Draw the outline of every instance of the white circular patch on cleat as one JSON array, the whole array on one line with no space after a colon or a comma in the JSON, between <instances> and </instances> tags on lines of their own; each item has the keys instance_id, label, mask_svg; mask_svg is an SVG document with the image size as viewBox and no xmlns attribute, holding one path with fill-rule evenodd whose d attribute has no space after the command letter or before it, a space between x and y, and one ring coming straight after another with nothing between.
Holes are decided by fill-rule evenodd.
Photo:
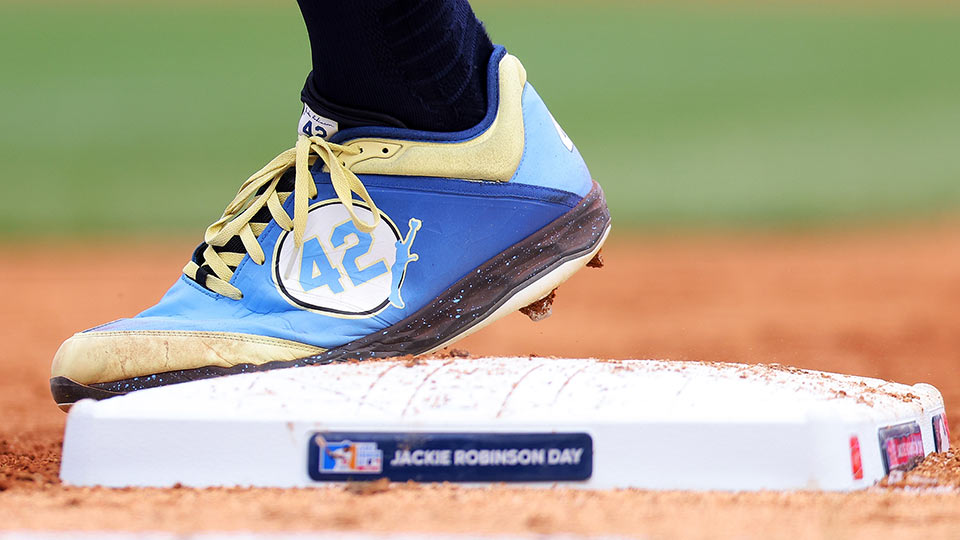
<instances>
[{"instance_id":1,"label":"white circular patch on cleat","mask_svg":"<svg viewBox=\"0 0 960 540\"><path fill-rule=\"evenodd\" d=\"M283 232L278 239L273 262L273 278L280 294L292 304L300 308L342 318L363 318L375 315L390 305L400 308L404 307L401 290L407 265L419 258L411 250L416 233L421 224L420 220L409 219L405 238L395 223L381 211L379 224L369 233L359 230L353 222L345 206L336 198L317 203L310 208L302 246L298 248L291 232ZM373 221L373 213L365 204L354 202L355 212L362 221L369 223Z\"/></svg>"}]
</instances>

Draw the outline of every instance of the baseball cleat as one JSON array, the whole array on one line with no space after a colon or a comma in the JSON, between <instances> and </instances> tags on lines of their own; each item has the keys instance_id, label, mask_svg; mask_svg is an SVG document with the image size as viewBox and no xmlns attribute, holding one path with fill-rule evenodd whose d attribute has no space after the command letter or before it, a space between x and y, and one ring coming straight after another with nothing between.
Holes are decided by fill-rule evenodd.
<instances>
[{"instance_id":1,"label":"baseball cleat","mask_svg":"<svg viewBox=\"0 0 960 540\"><path fill-rule=\"evenodd\" d=\"M427 132L388 127L353 127L337 131L338 124L304 107L296 147L282 153L245 182L220 219L209 227L179 279L156 305L134 317L111 322L74 335L61 345L52 364L51 392L63 409L82 398L102 399L142 389L229 374L330 363L334 361L428 353L448 345L507 314L530 305L548 307L552 290L596 257L610 230L610 217L601 187L593 181L580 155L529 83L520 61L497 46L488 69L488 113L479 125L462 133Z\"/></svg>"}]
</instances>

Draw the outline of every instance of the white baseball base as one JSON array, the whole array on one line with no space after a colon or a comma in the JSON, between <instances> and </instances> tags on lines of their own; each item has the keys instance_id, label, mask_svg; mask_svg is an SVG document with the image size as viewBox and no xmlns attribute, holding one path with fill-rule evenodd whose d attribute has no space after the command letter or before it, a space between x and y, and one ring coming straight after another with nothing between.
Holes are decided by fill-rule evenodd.
<instances>
[{"instance_id":1,"label":"white baseball base","mask_svg":"<svg viewBox=\"0 0 960 540\"><path fill-rule=\"evenodd\" d=\"M319 486L384 477L400 481L510 482L538 486L707 490L849 490L870 486L894 468L908 468L924 455L947 447L949 439L941 394L929 384L909 386L871 379L773 366L660 361L611 361L535 358L432 359L417 361L369 361L244 374L141 391L100 402L82 400L69 411L60 476L66 484L117 486Z\"/></svg>"}]
</instances>

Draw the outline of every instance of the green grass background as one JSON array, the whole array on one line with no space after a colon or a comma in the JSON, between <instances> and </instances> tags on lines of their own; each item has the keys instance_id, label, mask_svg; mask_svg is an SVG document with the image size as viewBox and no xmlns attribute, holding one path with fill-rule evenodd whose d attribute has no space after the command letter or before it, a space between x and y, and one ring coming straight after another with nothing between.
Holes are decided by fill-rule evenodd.
<instances>
[{"instance_id":1,"label":"green grass background","mask_svg":"<svg viewBox=\"0 0 960 540\"><path fill-rule=\"evenodd\" d=\"M590 3L476 2L475 7L493 37L522 59L533 83L584 154L596 178L604 184L617 224L648 228L767 228L910 219L960 211L960 10L949 6L843 6ZM249 174L293 142L301 84L310 64L304 25L292 0L267 4L218 2L0 3L0 227L8 236L125 233L199 233L221 210Z\"/></svg>"}]
</instances>

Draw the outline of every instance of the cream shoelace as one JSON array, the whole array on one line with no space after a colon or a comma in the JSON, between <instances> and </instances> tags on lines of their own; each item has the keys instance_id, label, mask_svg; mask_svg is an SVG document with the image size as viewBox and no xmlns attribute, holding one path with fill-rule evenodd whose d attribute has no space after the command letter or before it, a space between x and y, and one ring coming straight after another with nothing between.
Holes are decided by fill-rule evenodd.
<instances>
[{"instance_id":1,"label":"cream shoelace","mask_svg":"<svg viewBox=\"0 0 960 540\"><path fill-rule=\"evenodd\" d=\"M309 200L317 196L317 189L309 169L318 156L329 169L332 185L340 202L345 206L355 226L363 232L371 232L380 222L380 213L361 181L339 158L340 154L355 155L361 152L361 148L330 143L319 137L310 137L300 134L294 148L284 151L244 182L234 200L228 205L220 219L207 228L204 237L207 246L203 254L203 260L212 270L213 274L207 274L204 286L219 294L237 300L243 297L243 293L229 282L234 273L231 267L238 267L245 253L218 252L215 248L224 246L235 236L239 236L246 252L257 265L265 263L265 255L257 238L266 227L266 223L249 222L265 205L279 226L288 231L293 231L296 250L302 247L307 218ZM295 167L294 210L292 219L283 208L283 201L276 190L282 176L291 166ZM368 205L373 217L373 223L363 222L354 210L353 192ZM191 259L182 272L195 280L200 266Z\"/></svg>"}]
</instances>

